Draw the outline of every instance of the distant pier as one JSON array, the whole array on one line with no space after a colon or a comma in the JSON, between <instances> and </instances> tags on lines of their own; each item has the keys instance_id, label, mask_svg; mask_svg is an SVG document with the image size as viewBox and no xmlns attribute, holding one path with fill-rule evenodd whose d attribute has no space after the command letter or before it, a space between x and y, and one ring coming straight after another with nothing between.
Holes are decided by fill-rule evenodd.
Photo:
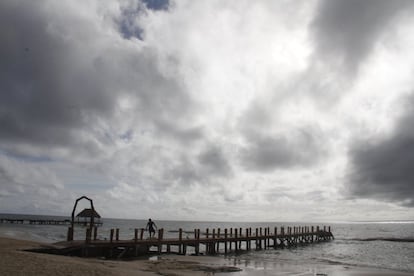
<instances>
[{"instance_id":1,"label":"distant pier","mask_svg":"<svg viewBox=\"0 0 414 276\"><path fill-rule=\"evenodd\" d=\"M308 226L300 227L296 227L253 228L206 229L202 234L200 229L194 229L192 237L183 237L184 230L178 229L178 238L164 238L164 229L159 229L157 238L144 238L144 229L135 229L132 237L128 240L119 240L119 229L111 229L107 240L97 240L97 227L86 228L86 240L72 240L70 235L71 229L68 230L68 240L53 244L53 248L48 247L49 253L68 255L74 255L87 257L96 256L111 258L135 257L140 255L153 254L172 253L186 255L188 247L192 249L192 254L199 255L230 254L228 253L252 250L261 250L270 248L274 249L305 245L334 239L330 226Z\"/></svg>"},{"instance_id":2,"label":"distant pier","mask_svg":"<svg viewBox=\"0 0 414 276\"><path fill-rule=\"evenodd\" d=\"M0 223L19 224L43 225L70 225L72 221L68 219L64 220L46 219L26 219L6 218L0 218ZM88 221L75 221L74 224L85 226L86 226L90 225ZM95 225L100 226L102 225L102 222L95 222Z\"/></svg>"}]
</instances>

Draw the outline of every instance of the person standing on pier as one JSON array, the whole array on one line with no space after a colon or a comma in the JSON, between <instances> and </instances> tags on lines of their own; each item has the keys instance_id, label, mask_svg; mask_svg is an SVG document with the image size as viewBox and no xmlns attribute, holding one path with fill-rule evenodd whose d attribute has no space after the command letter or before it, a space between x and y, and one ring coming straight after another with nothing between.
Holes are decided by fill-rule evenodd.
<instances>
[{"instance_id":1,"label":"person standing on pier","mask_svg":"<svg viewBox=\"0 0 414 276\"><path fill-rule=\"evenodd\" d=\"M150 238L154 235L155 237L155 234L157 227L153 221L152 222L151 217L148 221L146 228L146 230L150 231L149 232Z\"/></svg>"}]
</instances>

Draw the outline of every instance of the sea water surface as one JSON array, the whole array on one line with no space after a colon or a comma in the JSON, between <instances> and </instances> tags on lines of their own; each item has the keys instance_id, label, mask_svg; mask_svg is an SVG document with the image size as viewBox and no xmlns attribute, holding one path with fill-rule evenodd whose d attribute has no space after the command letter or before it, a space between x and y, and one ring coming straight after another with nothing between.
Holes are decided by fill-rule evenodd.
<instances>
[{"instance_id":1,"label":"sea water surface","mask_svg":"<svg viewBox=\"0 0 414 276\"><path fill-rule=\"evenodd\" d=\"M414 221L392 222L382 222L312 223L298 222L294 223L274 222L249 223L243 222L201 222L179 221L155 221L158 227L165 229L164 237L178 237L177 229L181 228L185 231L184 236L192 237L194 229L200 229L203 233L205 229L222 228L249 228L270 227L273 232L274 227L329 225L336 239L329 242L316 243L284 249L274 249L243 251L241 253L219 256L242 268L253 270L272 271L284 265L298 265L302 264L317 265L335 264L339 265L388 269L414 273ZM35 225L0 223L0 236L52 243L66 239L67 226L51 225ZM110 228L120 228L120 239L133 239L135 228L144 228L147 220L111 219L102 219L103 224L98 231L98 239L109 239ZM41 219L69 219L66 217L21 215L14 215L0 214L0 218ZM85 234L85 228L78 226L75 230L75 238L83 239Z\"/></svg>"}]
</instances>

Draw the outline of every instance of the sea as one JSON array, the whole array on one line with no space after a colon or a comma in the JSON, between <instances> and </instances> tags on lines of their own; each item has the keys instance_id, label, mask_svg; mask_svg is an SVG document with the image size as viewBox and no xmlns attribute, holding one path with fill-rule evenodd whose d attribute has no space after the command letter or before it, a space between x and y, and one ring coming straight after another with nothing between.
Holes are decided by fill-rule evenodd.
<instances>
[{"instance_id":1,"label":"sea","mask_svg":"<svg viewBox=\"0 0 414 276\"><path fill-rule=\"evenodd\" d=\"M355 222L308 223L304 222L224 222L174 221L154 220L158 228L164 228L164 237L178 237L178 228L184 229L184 237L192 237L195 229L201 229L202 234L206 229L221 228L250 228L270 227L272 232L274 227L305 226L330 226L335 239L328 242L323 242L281 249L273 249L242 251L238 253L224 255L224 252L218 254L217 258L223 258L230 263L247 271L261 271L263 275L273 275L269 272L279 269L283 265L295 266L305 264L310 267L321 265L335 265L382 269L414 273L414 221ZM0 223L0 236L35 241L45 243L53 243L66 239L68 226L62 225L39 225ZM133 239L135 228L145 228L147 220L116 219L102 218L103 225L98 228L98 239L109 239L110 230L118 227L121 239ZM68 217L6 214L0 214L0 218L33 219L51 219L60 220L71 219ZM75 239L83 239L85 235L85 228L78 226L75 230ZM186 254L192 254L191 249Z\"/></svg>"}]
</instances>

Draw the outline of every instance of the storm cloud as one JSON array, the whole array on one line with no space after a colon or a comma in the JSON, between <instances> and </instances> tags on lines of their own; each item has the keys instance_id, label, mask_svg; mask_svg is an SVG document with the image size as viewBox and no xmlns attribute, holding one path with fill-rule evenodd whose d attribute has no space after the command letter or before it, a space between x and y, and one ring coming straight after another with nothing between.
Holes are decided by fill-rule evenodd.
<instances>
[{"instance_id":1,"label":"storm cloud","mask_svg":"<svg viewBox=\"0 0 414 276\"><path fill-rule=\"evenodd\" d=\"M365 1L351 0L346 1L342 0L337 1L323 0L318 3L316 15L311 25L315 36L316 49L318 57L321 61L326 62L328 67L344 66L345 72L354 75L358 70L360 66L370 54L378 42L387 31L394 27L393 23L399 19L401 14L407 13L407 9L412 8L414 2L407 0L398 0L394 1L380 0L369 0Z\"/></svg>"},{"instance_id":2,"label":"storm cloud","mask_svg":"<svg viewBox=\"0 0 414 276\"><path fill-rule=\"evenodd\" d=\"M384 137L375 137L368 140L358 141L351 147L350 152L351 161L349 179L349 191L352 196L384 200L400 203L407 206L414 206L414 172L412 168L414 161L414 118L413 99L412 96L408 103L409 108L406 113L397 123L392 133Z\"/></svg>"},{"instance_id":3,"label":"storm cloud","mask_svg":"<svg viewBox=\"0 0 414 276\"><path fill-rule=\"evenodd\" d=\"M139 46L121 47L107 41L114 23L93 16L87 17L77 14L79 7L67 3L55 6L60 11L65 10L66 16L54 14L37 3L27 3L23 1L3 1L1 10L2 24L0 31L3 42L0 52L2 73L0 79L1 98L0 107L0 139L4 142L10 141L50 146L64 146L78 142L85 149L90 148L91 143L104 144L109 141L103 136L97 141L89 141L88 134L92 130L87 127L100 124L97 119L111 123L117 114L126 112L122 109L124 102L140 112L136 116L157 128L161 120L165 126L169 124L170 114L174 114L178 120L190 105L190 99L171 78L165 77L159 72L155 55L149 50ZM113 40L124 43L119 34L114 34ZM126 129L114 129L120 133L128 130L126 125ZM169 129L161 127L167 133ZM104 124L102 131L107 131ZM88 28L80 27L88 24Z\"/></svg>"}]
</instances>

